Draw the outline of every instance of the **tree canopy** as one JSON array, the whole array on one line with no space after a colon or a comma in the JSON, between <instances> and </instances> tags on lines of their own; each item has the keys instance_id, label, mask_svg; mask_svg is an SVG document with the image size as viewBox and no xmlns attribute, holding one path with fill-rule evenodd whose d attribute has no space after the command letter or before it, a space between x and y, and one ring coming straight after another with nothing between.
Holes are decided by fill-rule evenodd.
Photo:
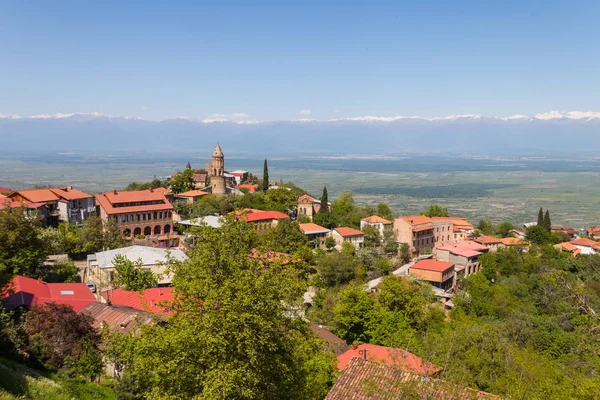
<instances>
[{"instance_id":1,"label":"tree canopy","mask_svg":"<svg viewBox=\"0 0 600 400\"><path fill-rule=\"evenodd\" d=\"M428 217L449 217L449 214L448 209L441 206L437 204L432 204L421 214Z\"/></svg>"}]
</instances>

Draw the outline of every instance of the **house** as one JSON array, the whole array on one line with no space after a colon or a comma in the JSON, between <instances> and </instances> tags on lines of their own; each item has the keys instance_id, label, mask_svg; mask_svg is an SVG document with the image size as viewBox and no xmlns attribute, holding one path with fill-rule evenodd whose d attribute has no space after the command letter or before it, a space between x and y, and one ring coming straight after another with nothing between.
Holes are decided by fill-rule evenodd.
<instances>
[{"instance_id":1,"label":"house","mask_svg":"<svg viewBox=\"0 0 600 400\"><path fill-rule=\"evenodd\" d=\"M414 255L424 250L433 248L435 244L434 226L430 218L425 216L420 215L418 216L399 216L394 221L394 230L396 233L396 241L399 243L407 243Z\"/></svg>"},{"instance_id":2,"label":"house","mask_svg":"<svg viewBox=\"0 0 600 400\"><path fill-rule=\"evenodd\" d=\"M325 244L327 237L331 236L331 230L328 229L316 224L312 223L300 223L299 226L300 230L306 235L310 243L313 248L324 248L327 246Z\"/></svg>"},{"instance_id":3,"label":"house","mask_svg":"<svg viewBox=\"0 0 600 400\"><path fill-rule=\"evenodd\" d=\"M435 244L443 245L448 243L452 243L458 241L453 239L453 224L451 220L443 218L436 218L438 219L430 218L433 225L434 241Z\"/></svg>"},{"instance_id":4,"label":"house","mask_svg":"<svg viewBox=\"0 0 600 400\"><path fill-rule=\"evenodd\" d=\"M559 250L564 251L569 253L575 257L577 257L581 252L580 248L577 247L573 244L569 242L565 242L554 245L554 248Z\"/></svg>"},{"instance_id":5,"label":"house","mask_svg":"<svg viewBox=\"0 0 600 400\"><path fill-rule=\"evenodd\" d=\"M173 195L174 200L180 200L184 201L189 204L192 204L197 201L203 196L209 195L206 192L199 190L196 189Z\"/></svg>"},{"instance_id":6,"label":"house","mask_svg":"<svg viewBox=\"0 0 600 400\"><path fill-rule=\"evenodd\" d=\"M241 191L244 189L248 191L250 193L256 193L254 192L258 191L258 185L251 184L247 184L241 184L236 187L236 189Z\"/></svg>"},{"instance_id":7,"label":"house","mask_svg":"<svg viewBox=\"0 0 600 400\"><path fill-rule=\"evenodd\" d=\"M358 230L352 228L346 227L337 227L332 232L332 236L336 242L338 248L341 248L342 244L345 242L352 243L357 250L363 246L365 237L364 233Z\"/></svg>"},{"instance_id":8,"label":"house","mask_svg":"<svg viewBox=\"0 0 600 400\"><path fill-rule=\"evenodd\" d=\"M454 263L432 259L424 259L409 267L409 274L430 283L434 287L444 290L448 290L454 285L455 269Z\"/></svg>"},{"instance_id":9,"label":"house","mask_svg":"<svg viewBox=\"0 0 600 400\"><path fill-rule=\"evenodd\" d=\"M600 239L600 227L592 227L586 229L586 232L589 237L593 239Z\"/></svg>"},{"instance_id":10,"label":"house","mask_svg":"<svg viewBox=\"0 0 600 400\"><path fill-rule=\"evenodd\" d=\"M75 189L69 186L69 187L53 188L49 189L60 198L58 203L59 215L60 220L67 221L72 224L77 225L81 224L86 219L91 216L96 216L96 204L94 196Z\"/></svg>"},{"instance_id":11,"label":"house","mask_svg":"<svg viewBox=\"0 0 600 400\"><path fill-rule=\"evenodd\" d=\"M569 242L580 250L580 254L587 255L591 255L595 254L600 251L600 243L590 239L586 238L578 238Z\"/></svg>"},{"instance_id":12,"label":"house","mask_svg":"<svg viewBox=\"0 0 600 400\"><path fill-rule=\"evenodd\" d=\"M91 303L96 302L96 298L84 283L47 283L39 279L35 279L22 276L15 276L12 281L3 288L0 296L8 309L20 307L29 308L49 303L63 304L71 306L76 313L81 310Z\"/></svg>"},{"instance_id":13,"label":"house","mask_svg":"<svg viewBox=\"0 0 600 400\"><path fill-rule=\"evenodd\" d=\"M449 240L452 242L458 242L466 240L473 235L474 231L474 227L466 218L456 217L432 217L431 220L435 222L436 221L448 221L452 223L452 232ZM445 240L448 241L447 235ZM436 243L440 243L437 240Z\"/></svg>"},{"instance_id":14,"label":"house","mask_svg":"<svg viewBox=\"0 0 600 400\"><path fill-rule=\"evenodd\" d=\"M329 348L338 356L345 352L349 349L349 347L344 340L335 335L321 325L314 324L310 324L310 328L313 333L321 339L325 340Z\"/></svg>"},{"instance_id":15,"label":"house","mask_svg":"<svg viewBox=\"0 0 600 400\"><path fill-rule=\"evenodd\" d=\"M134 237L142 234L146 236L155 235L167 234L171 232L173 227L173 207L162 192L152 189L139 191L125 191L119 192L115 190L98 195L96 195L96 201L99 207L100 213L100 218L106 223L110 221L114 222L122 233L123 237L130 240Z\"/></svg>"},{"instance_id":16,"label":"house","mask_svg":"<svg viewBox=\"0 0 600 400\"><path fill-rule=\"evenodd\" d=\"M245 220L247 222L255 224L258 231L263 231L275 227L280 220L289 219L289 216L281 212L277 211L266 211L251 209L245 209L234 213L237 219Z\"/></svg>"},{"instance_id":17,"label":"house","mask_svg":"<svg viewBox=\"0 0 600 400\"><path fill-rule=\"evenodd\" d=\"M474 273L479 272L480 268L479 257L483 254L488 252L489 250L486 246L474 241L462 241L464 242L450 243L443 245L436 245L433 252L436 258L441 261L449 262L455 264L455 272L466 277Z\"/></svg>"},{"instance_id":18,"label":"house","mask_svg":"<svg viewBox=\"0 0 600 400\"><path fill-rule=\"evenodd\" d=\"M236 170L229 173L234 177L235 181L235 185L240 185L247 181L249 175L248 171L239 170Z\"/></svg>"},{"instance_id":19,"label":"house","mask_svg":"<svg viewBox=\"0 0 600 400\"><path fill-rule=\"evenodd\" d=\"M306 194L299 197L298 201L297 210L297 218L301 219L302 218L306 218L312 222L313 215L319 212L321 205L321 201L307 194ZM330 204L327 205L330 207Z\"/></svg>"},{"instance_id":20,"label":"house","mask_svg":"<svg viewBox=\"0 0 600 400\"><path fill-rule=\"evenodd\" d=\"M393 222L385 219L374 214L373 216L362 218L360 222L360 229L363 230L367 227L373 227L378 230L381 237L384 237L385 233L392 232L393 228Z\"/></svg>"},{"instance_id":21,"label":"house","mask_svg":"<svg viewBox=\"0 0 600 400\"><path fill-rule=\"evenodd\" d=\"M0 187L0 196L4 196L5 197L12 193L13 191L13 190L8 188L2 187Z\"/></svg>"},{"instance_id":22,"label":"house","mask_svg":"<svg viewBox=\"0 0 600 400\"><path fill-rule=\"evenodd\" d=\"M150 313L130 307L104 304L96 302L89 304L78 312L92 317L92 326L98 330L107 325L111 332L115 333L117 332L126 334L130 333L134 333L138 330L140 326L153 324L158 320L156 316Z\"/></svg>"},{"instance_id":23,"label":"house","mask_svg":"<svg viewBox=\"0 0 600 400\"><path fill-rule=\"evenodd\" d=\"M359 345L354 345L345 352L337 356L338 360L338 369L343 370L347 367L350 360L356 357L382 364L399 367L403 371L417 374L425 376L430 376L434 375L443 369L431 363L424 361L419 357L403 349L386 347L370 344L361 344Z\"/></svg>"},{"instance_id":24,"label":"house","mask_svg":"<svg viewBox=\"0 0 600 400\"><path fill-rule=\"evenodd\" d=\"M500 397L438 379L425 377L405 371L393 365L382 364L354 356L348 363L325 398L325 400L384 400L417 399L476 400L501 400Z\"/></svg>"},{"instance_id":25,"label":"house","mask_svg":"<svg viewBox=\"0 0 600 400\"><path fill-rule=\"evenodd\" d=\"M187 170L192 170L192 177L193 183L195 189L203 189L207 187L208 181L208 173L204 170L196 169L192 169L191 165L188 161L185 168ZM173 173L170 178L172 179L176 176Z\"/></svg>"},{"instance_id":26,"label":"house","mask_svg":"<svg viewBox=\"0 0 600 400\"><path fill-rule=\"evenodd\" d=\"M491 252L495 252L500 248L504 248L505 246L502 241L501 239L492 237L490 236L484 236L486 235L475 238L474 240L479 243L485 245Z\"/></svg>"},{"instance_id":27,"label":"house","mask_svg":"<svg viewBox=\"0 0 600 400\"><path fill-rule=\"evenodd\" d=\"M23 202L17 201L7 197L3 198L0 198L0 210L5 209L9 211L20 207L24 207L27 215L32 215L36 214L44 224L44 225L48 226L47 220L49 216L49 209L47 208L45 203L39 203Z\"/></svg>"},{"instance_id":28,"label":"house","mask_svg":"<svg viewBox=\"0 0 600 400\"><path fill-rule=\"evenodd\" d=\"M524 238L525 240L526 232L523 230L513 229L508 232L512 235L512 236L523 240Z\"/></svg>"},{"instance_id":29,"label":"house","mask_svg":"<svg viewBox=\"0 0 600 400\"><path fill-rule=\"evenodd\" d=\"M551 228L551 232L560 233L565 235L570 239L574 239L576 233L574 228L566 226L552 226Z\"/></svg>"},{"instance_id":30,"label":"house","mask_svg":"<svg viewBox=\"0 0 600 400\"><path fill-rule=\"evenodd\" d=\"M505 238L500 238L501 244L502 245L507 248L514 247L526 247L529 243L524 240L519 238L511 237L507 237Z\"/></svg>"},{"instance_id":31,"label":"house","mask_svg":"<svg viewBox=\"0 0 600 400\"><path fill-rule=\"evenodd\" d=\"M160 287L156 288L148 288L141 292L129 291L119 288L112 290L107 290L100 293L103 302L114 305L130 307L134 309L152 313L156 315L165 316L171 315L171 304L175 298L174 289L170 287Z\"/></svg>"},{"instance_id":32,"label":"house","mask_svg":"<svg viewBox=\"0 0 600 400\"><path fill-rule=\"evenodd\" d=\"M168 265L169 260L183 261L187 260L187 256L180 250L170 250L158 248L135 245L127 247L99 252L88 255L85 276L86 281L92 281L101 289L106 289L111 287L111 282L115 279L116 275L115 267L113 263L114 258L118 255L122 256L131 261L141 260L141 267L150 270L159 276L158 285L163 286L170 284L172 277L172 273L167 273Z\"/></svg>"}]
</instances>

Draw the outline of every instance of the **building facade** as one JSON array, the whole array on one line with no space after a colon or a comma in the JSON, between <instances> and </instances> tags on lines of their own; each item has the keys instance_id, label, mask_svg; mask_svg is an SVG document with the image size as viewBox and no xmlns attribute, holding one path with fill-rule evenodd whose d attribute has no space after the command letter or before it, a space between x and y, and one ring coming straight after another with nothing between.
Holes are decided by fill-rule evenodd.
<instances>
[{"instance_id":1,"label":"building facade","mask_svg":"<svg viewBox=\"0 0 600 400\"><path fill-rule=\"evenodd\" d=\"M394 220L394 230L396 234L396 241L399 243L407 243L413 254L418 254L425 250L432 250L435 244L434 226L430 218L420 215L418 216L400 216Z\"/></svg>"},{"instance_id":2,"label":"building facade","mask_svg":"<svg viewBox=\"0 0 600 400\"><path fill-rule=\"evenodd\" d=\"M393 222L385 219L376 215L375 215L361 219L360 224L360 229L363 230L367 227L373 227L379 231L381 237L384 238L385 234L393 230Z\"/></svg>"},{"instance_id":3,"label":"building facade","mask_svg":"<svg viewBox=\"0 0 600 400\"><path fill-rule=\"evenodd\" d=\"M313 248L326 248L326 239L331 236L331 230L316 224L312 223L300 223L299 226L300 230L306 235L310 243Z\"/></svg>"},{"instance_id":4,"label":"building facade","mask_svg":"<svg viewBox=\"0 0 600 400\"><path fill-rule=\"evenodd\" d=\"M409 274L428 282L432 285L443 290L448 290L454 285L455 267L453 263L431 259L426 259L418 262L409 268Z\"/></svg>"},{"instance_id":5,"label":"building facade","mask_svg":"<svg viewBox=\"0 0 600 400\"><path fill-rule=\"evenodd\" d=\"M358 230L352 228L346 227L337 227L332 232L332 236L336 242L337 248L341 248L341 247L344 242L351 243L357 249L361 248L364 244L364 233Z\"/></svg>"},{"instance_id":6,"label":"building facade","mask_svg":"<svg viewBox=\"0 0 600 400\"><path fill-rule=\"evenodd\" d=\"M224 195L226 192L226 183L224 167L224 155L222 150L217 143L212 156L212 160L209 171L211 178L211 190L212 194L219 195Z\"/></svg>"},{"instance_id":7,"label":"building facade","mask_svg":"<svg viewBox=\"0 0 600 400\"><path fill-rule=\"evenodd\" d=\"M109 221L114 222L122 233L123 237L129 240L138 235L146 235L144 236L167 234L171 232L173 227L173 207L163 193L150 189L141 191L127 191L119 192L115 190L98 195L96 195L96 201L99 207L99 216L106 223Z\"/></svg>"}]
</instances>

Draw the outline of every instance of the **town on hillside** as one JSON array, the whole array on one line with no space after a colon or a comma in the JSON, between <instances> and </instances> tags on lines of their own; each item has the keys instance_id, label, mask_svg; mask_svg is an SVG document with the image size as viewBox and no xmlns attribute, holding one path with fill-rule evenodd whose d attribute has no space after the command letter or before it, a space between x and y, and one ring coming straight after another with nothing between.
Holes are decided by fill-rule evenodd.
<instances>
[{"instance_id":1,"label":"town on hillside","mask_svg":"<svg viewBox=\"0 0 600 400\"><path fill-rule=\"evenodd\" d=\"M550 210L539 210L537 221L515 226L509 222L470 221L436 204L425 204L420 215L394 215L388 204L357 204L349 191L330 201L327 192L309 194L292 183L270 181L267 159L262 173L227 171L224 152L217 143L209 163L198 169L189 164L169 177L97 194L88 194L70 186L13 190L0 187L0 294L5 321L1 327L3 357L46 365L76 377L107 385L122 398L149 398L158 393L171 398L201 398L217 388L231 394L222 398L286 398L284 388L294 388L299 395L288 398L364 399L401 398L410 392L421 398L541 398L547 380L557 379L568 365L574 368L568 397L593 399L600 390L598 370L578 358L599 344L600 280L600 226L582 230L552 225ZM210 365L222 366L218 373L232 374L223 382L211 374ZM548 364L549 378L534 367L533 363ZM504 355L492 362L494 351ZM376 382L370 393L364 385ZM473 354L480 347L486 356ZM270 383L284 381L281 387Z\"/></svg>"}]
</instances>

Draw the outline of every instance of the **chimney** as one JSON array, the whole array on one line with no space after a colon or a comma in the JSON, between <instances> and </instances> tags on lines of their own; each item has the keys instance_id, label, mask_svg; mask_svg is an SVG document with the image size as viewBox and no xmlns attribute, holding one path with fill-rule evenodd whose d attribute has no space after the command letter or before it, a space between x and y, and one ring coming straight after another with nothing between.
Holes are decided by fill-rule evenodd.
<instances>
[{"instance_id":1,"label":"chimney","mask_svg":"<svg viewBox=\"0 0 600 400\"><path fill-rule=\"evenodd\" d=\"M154 190L151 186L150 191L152 194L154 191Z\"/></svg>"},{"instance_id":2,"label":"chimney","mask_svg":"<svg viewBox=\"0 0 600 400\"><path fill-rule=\"evenodd\" d=\"M117 195L118 193L116 189L113 189L113 195Z\"/></svg>"},{"instance_id":3,"label":"chimney","mask_svg":"<svg viewBox=\"0 0 600 400\"><path fill-rule=\"evenodd\" d=\"M354 343L352 345L352 350L356 350L358 348L358 344Z\"/></svg>"}]
</instances>

